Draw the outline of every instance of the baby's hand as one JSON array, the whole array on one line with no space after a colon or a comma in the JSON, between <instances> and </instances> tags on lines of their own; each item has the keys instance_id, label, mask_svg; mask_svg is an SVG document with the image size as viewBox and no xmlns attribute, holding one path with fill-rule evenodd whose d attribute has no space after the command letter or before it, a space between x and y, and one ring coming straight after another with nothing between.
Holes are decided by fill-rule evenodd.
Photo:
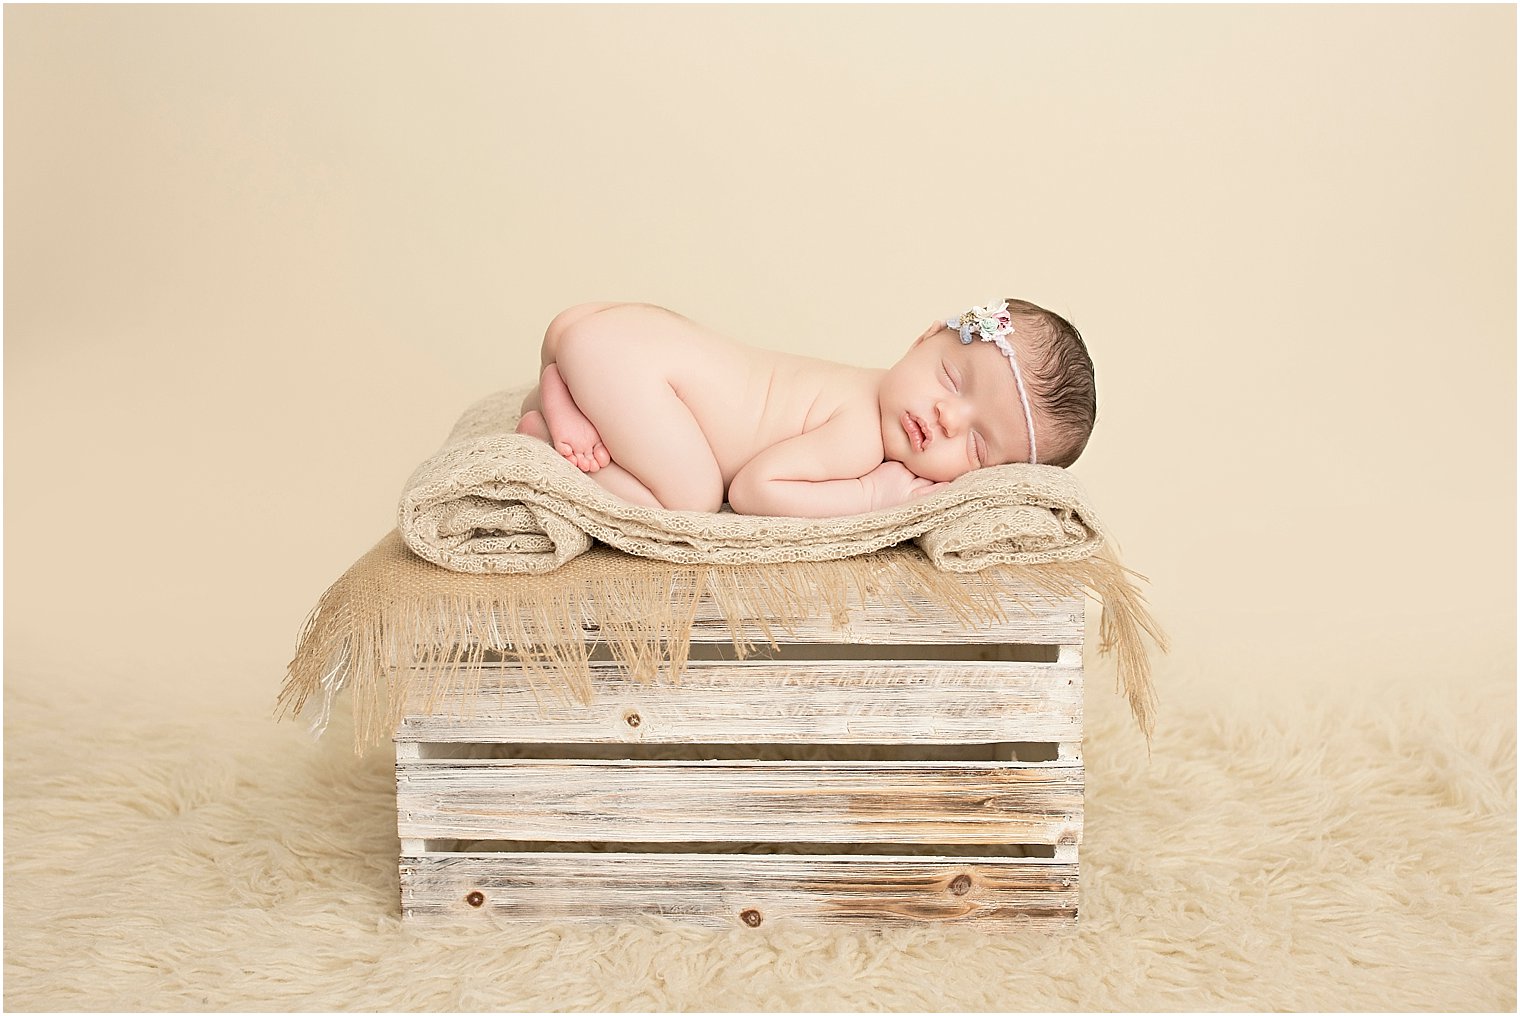
<instances>
[{"instance_id":1,"label":"baby's hand","mask_svg":"<svg viewBox=\"0 0 1520 1016\"><path fill-rule=\"evenodd\" d=\"M871 493L871 510L894 507L917 497L932 493L948 486L948 482L936 482L916 476L905 465L895 460L887 460L861 478Z\"/></svg>"}]
</instances>

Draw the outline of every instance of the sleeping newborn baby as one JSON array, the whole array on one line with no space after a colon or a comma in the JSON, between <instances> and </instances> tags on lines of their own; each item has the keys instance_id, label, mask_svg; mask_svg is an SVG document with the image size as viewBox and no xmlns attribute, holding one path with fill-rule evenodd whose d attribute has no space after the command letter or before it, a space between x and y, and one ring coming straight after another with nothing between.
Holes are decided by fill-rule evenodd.
<instances>
[{"instance_id":1,"label":"sleeping newborn baby","mask_svg":"<svg viewBox=\"0 0 1520 1016\"><path fill-rule=\"evenodd\" d=\"M1095 373L1080 334L1066 320L1029 302L1012 299L930 325L891 369L866 368L742 345L671 311L648 304L602 303L573 306L553 319L543 341L541 381L526 398L518 431L544 440L610 492L636 505L717 512L726 501L741 514L808 517L848 516L900 504L943 487L969 470L1017 461L1069 466L1084 449L1096 418Z\"/></svg>"}]
</instances>

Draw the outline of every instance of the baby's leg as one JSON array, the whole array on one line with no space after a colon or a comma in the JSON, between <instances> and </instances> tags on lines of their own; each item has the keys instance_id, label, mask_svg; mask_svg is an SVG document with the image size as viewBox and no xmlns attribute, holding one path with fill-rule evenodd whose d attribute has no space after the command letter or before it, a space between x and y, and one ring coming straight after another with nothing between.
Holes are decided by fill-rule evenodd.
<instances>
[{"instance_id":1,"label":"baby's leg","mask_svg":"<svg viewBox=\"0 0 1520 1016\"><path fill-rule=\"evenodd\" d=\"M630 472L613 462L590 475L597 483L610 493L630 503L650 507L659 508L664 507L654 493Z\"/></svg>"},{"instance_id":2,"label":"baby's leg","mask_svg":"<svg viewBox=\"0 0 1520 1016\"><path fill-rule=\"evenodd\" d=\"M543 371L539 388L543 416L551 436L550 441L558 452L584 472L594 472L610 464L611 458L596 428L578 407L556 364L551 362Z\"/></svg>"},{"instance_id":3,"label":"baby's leg","mask_svg":"<svg viewBox=\"0 0 1520 1016\"><path fill-rule=\"evenodd\" d=\"M560 346L558 366L567 385L576 392L581 406L600 434L613 462L652 494L661 506L677 510L718 511L723 501L723 477L711 447L694 414L672 388L663 363L645 342L631 341L637 334L609 321L601 327L582 331ZM624 480L621 473L608 475L607 490L633 501L613 485ZM605 469L593 475L600 483Z\"/></svg>"},{"instance_id":4,"label":"baby's leg","mask_svg":"<svg viewBox=\"0 0 1520 1016\"><path fill-rule=\"evenodd\" d=\"M593 477L602 487L611 493L631 503L658 508L662 506L652 492L634 476L614 463L610 462L595 471ZM529 410L523 414L515 432L535 437L548 443L552 443L550 433L541 413L536 410Z\"/></svg>"},{"instance_id":5,"label":"baby's leg","mask_svg":"<svg viewBox=\"0 0 1520 1016\"><path fill-rule=\"evenodd\" d=\"M596 313L623 305L613 302L578 304L561 312L550 322L541 346L541 383L529 391L520 408L521 420L517 430L546 441L582 471L593 472L608 465L610 457L591 423L578 408L555 368L552 379L545 376L557 361L560 342L571 325ZM550 406L543 405L547 397Z\"/></svg>"},{"instance_id":6,"label":"baby's leg","mask_svg":"<svg viewBox=\"0 0 1520 1016\"><path fill-rule=\"evenodd\" d=\"M557 368L552 363L545 371L540 384L529 391L520 408L520 420L515 432L532 436L552 445L573 464L585 472L593 472L610 464L610 456L591 423L579 410L559 375ZM545 408L543 392L547 387L552 393L546 398L553 408ZM589 445L589 454L576 451Z\"/></svg>"}]
</instances>

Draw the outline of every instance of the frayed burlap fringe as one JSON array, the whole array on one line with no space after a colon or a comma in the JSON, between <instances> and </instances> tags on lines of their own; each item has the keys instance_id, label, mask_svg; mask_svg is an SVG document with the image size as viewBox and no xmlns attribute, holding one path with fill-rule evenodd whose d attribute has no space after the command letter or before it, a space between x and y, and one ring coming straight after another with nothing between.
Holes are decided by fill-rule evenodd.
<instances>
[{"instance_id":1,"label":"frayed burlap fringe","mask_svg":"<svg viewBox=\"0 0 1520 1016\"><path fill-rule=\"evenodd\" d=\"M325 592L306 620L276 705L279 718L298 716L315 700L314 735L326 729L336 695L346 687L352 694L356 753L392 737L408 699L418 695L430 713L462 693L471 702L483 676L479 664L496 660L519 662L534 694L588 702L592 689L586 632L598 631L613 657L639 681L678 680L687 663L690 636L704 597L720 611L740 659L754 648L753 630L777 649L777 630L790 633L799 622L827 615L837 627L844 624L852 604L898 602L912 615L923 601L940 604L965 626L1006 621L1001 597L1014 587L1052 603L1086 589L1102 602L1099 653L1116 652L1118 684L1148 742L1154 725L1155 699L1142 630L1165 652L1170 648L1131 578L1146 579L1123 566L1104 546L1084 559L1028 565L1001 564L973 573L943 573L913 546L892 547L861 557L757 565L679 564L638 557L599 544L550 573L535 575L471 575L443 569L412 554L393 530Z\"/></svg>"}]
</instances>

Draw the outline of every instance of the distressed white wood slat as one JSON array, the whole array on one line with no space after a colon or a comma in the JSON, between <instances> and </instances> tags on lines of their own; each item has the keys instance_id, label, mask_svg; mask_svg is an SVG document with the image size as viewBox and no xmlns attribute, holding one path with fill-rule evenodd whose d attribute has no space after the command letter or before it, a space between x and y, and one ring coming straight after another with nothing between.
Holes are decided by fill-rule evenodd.
<instances>
[{"instance_id":1,"label":"distressed white wood slat","mask_svg":"<svg viewBox=\"0 0 1520 1016\"><path fill-rule=\"evenodd\" d=\"M1044 600L1044 594L1030 588L1004 584L998 588L997 598L1005 616L1003 620L962 621L942 603L915 596L903 603L889 600L850 607L841 626L827 615L801 620L789 632L772 624L772 633L778 642L846 642L860 644L894 643L967 644L1004 643L1046 644L1080 644L1084 634L1085 596L1071 596ZM728 622L708 597L698 602L691 635L693 642L732 642ZM742 624L740 631L759 642L765 626L750 620Z\"/></svg>"},{"instance_id":2,"label":"distressed white wood slat","mask_svg":"<svg viewBox=\"0 0 1520 1016\"><path fill-rule=\"evenodd\" d=\"M1033 588L1003 584L995 593L1003 618L969 615L963 620L942 603L912 595L905 602L893 600L851 605L837 625L830 613L794 621L789 629L772 620L739 619L738 631L756 643L766 643L766 627L778 643L841 643L978 644L1001 643L1041 645L1077 644L1084 639L1086 596L1049 597ZM710 597L704 596L696 605L690 636L692 643L733 643L733 633L725 616ZM588 641L601 639L600 627L588 619L582 628Z\"/></svg>"},{"instance_id":3,"label":"distressed white wood slat","mask_svg":"<svg viewBox=\"0 0 1520 1016\"><path fill-rule=\"evenodd\" d=\"M426 691L413 690L397 733L398 742L514 742L737 743L810 741L895 743L904 742L1064 741L1080 738L1082 723L1082 670L1080 664L898 661L818 661L801 662L693 661L678 681L639 682L612 662L592 662L592 699L588 705L536 692L515 663L482 666L478 693L453 690L428 706Z\"/></svg>"},{"instance_id":4,"label":"distressed white wood slat","mask_svg":"<svg viewBox=\"0 0 1520 1016\"><path fill-rule=\"evenodd\" d=\"M398 834L403 838L593 841L758 841L1054 844L1081 840L1083 768L1013 762L865 762L501 759L426 759L397 762Z\"/></svg>"},{"instance_id":5,"label":"distressed white wood slat","mask_svg":"<svg viewBox=\"0 0 1520 1016\"><path fill-rule=\"evenodd\" d=\"M849 606L837 624L832 615L822 610L818 616L793 621L790 629L771 619L738 619L738 631L756 643L765 644L767 628L778 643L853 643L981 644L998 643L1042 645L1077 644L1084 638L1086 600L1085 595L1052 596L1034 587L1008 581L996 582L991 593L1003 613L1002 619L973 612L962 618L944 604L920 595L909 595L905 601L890 598ZM725 615L710 596L704 596L696 603L690 635L691 643L733 643L733 634ZM601 639L601 628L587 617L582 628L588 642ZM973 575L962 577L966 583L994 581Z\"/></svg>"},{"instance_id":6,"label":"distressed white wood slat","mask_svg":"<svg viewBox=\"0 0 1520 1016\"><path fill-rule=\"evenodd\" d=\"M866 654L874 646L896 646L899 658L908 658L914 645L933 651L955 646L966 650L1004 646L1071 646L1080 644L1085 635L1084 602L1075 599L1059 604L1032 603L1032 614L1015 605L1003 621L974 621L966 624L948 615L936 618L903 613L866 617L851 614L843 626L836 626L828 616L796 620L791 631L773 622L770 633L776 647L847 646ZM723 617L696 617L688 634L692 658L700 658L707 647L723 647L732 653L734 634ZM738 632L751 643L750 659L773 649L762 624L755 621L739 621ZM586 643L605 641L601 627L587 620L581 628ZM460 651L474 649L475 641L466 637L454 643Z\"/></svg>"},{"instance_id":7,"label":"distressed white wood slat","mask_svg":"<svg viewBox=\"0 0 1520 1016\"><path fill-rule=\"evenodd\" d=\"M421 745L415 742L397 742L396 747L396 756L398 761L414 761L421 758ZM424 847L424 841L420 838L408 838L401 839L401 851L403 855L421 853Z\"/></svg>"},{"instance_id":8,"label":"distressed white wood slat","mask_svg":"<svg viewBox=\"0 0 1520 1016\"><path fill-rule=\"evenodd\" d=\"M680 681L635 682L611 659L594 659L591 704L538 696L515 663L490 663L471 668L479 692L411 697L397 734L397 778L403 914L408 918L612 920L653 913L712 927L961 921L999 928L1061 928L1075 923L1082 821L1082 680L1085 598L1079 594L1053 601L1002 576L972 574L959 581L996 584L1007 620L962 622L940 603L873 597L839 625L827 614L788 629L770 626L780 651L768 647L762 621L742 625L756 650L747 660L732 659L732 632L710 598L699 601L688 667ZM848 746L857 754L915 757L915 761L690 760L655 757L702 745L735 745L807 755L811 744ZM534 758L443 758L492 744L534 745ZM1053 845L1053 858L983 856L985 843ZM427 850L458 840L495 840L512 852ZM935 761L934 750L965 760L967 748L994 744L996 761ZM840 855L833 843L870 844L889 853ZM760 843L794 853L711 853ZM565 758L622 753L642 758Z\"/></svg>"},{"instance_id":9,"label":"distressed white wood slat","mask_svg":"<svg viewBox=\"0 0 1520 1016\"><path fill-rule=\"evenodd\" d=\"M404 857L400 865L403 914L407 917L441 920L479 920L492 914L520 920L615 921L646 913L713 927L811 926L864 921L882 925L950 922L1049 930L1075 924L1078 904L1077 865L1010 858L948 858L708 854L516 853Z\"/></svg>"}]
</instances>

